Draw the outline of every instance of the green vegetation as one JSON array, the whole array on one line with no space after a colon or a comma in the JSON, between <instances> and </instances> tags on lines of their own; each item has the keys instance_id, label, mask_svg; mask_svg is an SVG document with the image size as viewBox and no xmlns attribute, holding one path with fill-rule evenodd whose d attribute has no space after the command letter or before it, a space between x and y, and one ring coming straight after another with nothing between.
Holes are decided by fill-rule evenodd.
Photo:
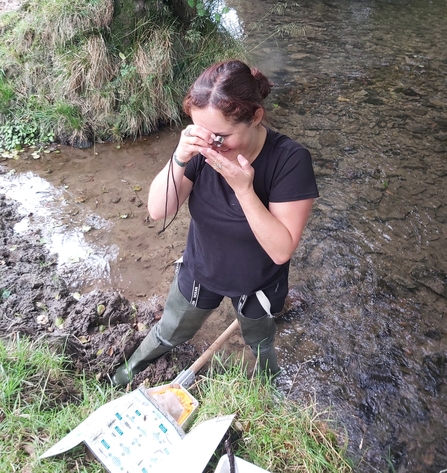
<instances>
[{"instance_id":1,"label":"green vegetation","mask_svg":"<svg viewBox=\"0 0 447 473\"><path fill-rule=\"evenodd\" d=\"M103 472L104 468L95 461L87 460L84 446L79 446L62 456L42 461L38 461L38 456L63 437L96 409L113 398L113 391L68 370L68 359L47 345L31 342L17 335L13 341L7 340L0 341L0 384L2 388L0 392L0 471L27 471L35 473L60 473L77 471L90 472Z\"/></svg>"},{"instance_id":2,"label":"green vegetation","mask_svg":"<svg viewBox=\"0 0 447 473\"><path fill-rule=\"evenodd\" d=\"M23 145L36 144L57 139L66 144L81 147L89 146L95 141L118 140L148 134L167 124L179 124L181 120L181 102L188 87L201 71L213 62L232 57L245 58L241 44L222 28L220 20L226 9L219 11L217 3L176 0L172 2L124 0L120 2L109 0L29 0L17 11L0 15L0 148L9 150L18 149Z\"/></svg>"},{"instance_id":3,"label":"green vegetation","mask_svg":"<svg viewBox=\"0 0 447 473\"><path fill-rule=\"evenodd\" d=\"M61 473L77 471L89 473L106 471L101 464L88 456L82 444L61 455L43 460L37 459L41 454L62 438L97 408L117 396L116 391L69 369L69 359L43 342L30 341L17 335L14 339L0 340L0 383L2 387L0 394L0 471L31 471L35 473ZM196 423L218 415L236 414L231 430L234 454L273 472L352 472L347 460L343 457L344 449L337 446L336 437L329 427L330 423L322 418L323 414L316 413L314 406L303 407L282 397L271 385L256 378L248 378L241 362L225 361L225 369L220 359L216 357L207 376L200 380L194 394L200 404Z\"/></svg>"},{"instance_id":4,"label":"green vegetation","mask_svg":"<svg viewBox=\"0 0 447 473\"><path fill-rule=\"evenodd\" d=\"M248 377L243 360L234 362L231 358L223 361L215 355L213 365L206 376L198 384L198 394L194 393L200 403L199 413L195 422L198 423L216 416L235 414L235 419L232 424L233 438L237 438L232 447L235 455L271 472L292 473L298 472L317 473L345 473L353 471L349 462L345 456L345 448L338 446L336 436L330 426L331 421L324 419L325 413L318 413L314 405L302 406L286 398L269 382L256 377Z\"/></svg>"}]
</instances>

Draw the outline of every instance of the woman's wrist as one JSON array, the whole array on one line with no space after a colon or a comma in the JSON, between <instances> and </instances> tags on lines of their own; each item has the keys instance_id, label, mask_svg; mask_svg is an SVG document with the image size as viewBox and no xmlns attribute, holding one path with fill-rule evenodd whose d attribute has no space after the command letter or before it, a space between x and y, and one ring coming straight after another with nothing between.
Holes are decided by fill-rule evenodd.
<instances>
[{"instance_id":1,"label":"woman's wrist","mask_svg":"<svg viewBox=\"0 0 447 473\"><path fill-rule=\"evenodd\" d=\"M174 151L173 155L173 159L178 166L181 167L185 167L187 165L189 161L187 162L180 161L178 158L176 151Z\"/></svg>"}]
</instances>

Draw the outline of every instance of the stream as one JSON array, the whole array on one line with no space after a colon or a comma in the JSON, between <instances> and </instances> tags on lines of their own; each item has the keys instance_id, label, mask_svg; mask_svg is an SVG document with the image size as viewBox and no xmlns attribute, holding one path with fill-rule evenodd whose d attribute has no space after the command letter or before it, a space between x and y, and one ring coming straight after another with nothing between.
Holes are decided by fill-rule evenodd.
<instances>
[{"instance_id":1,"label":"stream","mask_svg":"<svg viewBox=\"0 0 447 473\"><path fill-rule=\"evenodd\" d=\"M320 191L300 245L292 260L290 293L295 305L278 321L277 348L282 371L278 387L291 399L314 404L324 418L335 419L340 441L347 444L349 454L356 464L354 472L439 473L447 471L447 399L446 376L447 338L447 64L447 2L443 0L318 0L287 4L261 0L232 2L228 20L239 34L243 34L254 63L276 84L267 102L269 125L302 143L311 151ZM119 146L110 143L83 150L58 146L50 153L7 160L8 171L0 176L0 192L20 203L24 218L15 231L24 232L39 226L50 249L59 255L58 266L74 291L86 291L96 287L117 289L131 299L166 294L173 271L166 269L182 252L189 219L185 211L163 235L147 217L144 203L150 182L171 155L180 131L167 129L155 135Z\"/></svg>"},{"instance_id":2,"label":"stream","mask_svg":"<svg viewBox=\"0 0 447 473\"><path fill-rule=\"evenodd\" d=\"M299 276L295 288L304 302L289 319L279 322L279 344L286 375L281 378L282 387L292 398L313 400L320 406L327 406L343 422L353 456L364 459L355 471L438 472L447 470L447 391L446 387L447 319L447 48L447 2L433 1L306 1L285 7L281 14L268 15L278 7L272 2L246 3L239 13L246 30L251 31L248 40L259 69L266 71L276 84L271 102L270 117L274 126L307 146L313 155L321 196L316 202L302 242L292 262ZM291 34L270 36L286 27Z\"/></svg>"}]
</instances>

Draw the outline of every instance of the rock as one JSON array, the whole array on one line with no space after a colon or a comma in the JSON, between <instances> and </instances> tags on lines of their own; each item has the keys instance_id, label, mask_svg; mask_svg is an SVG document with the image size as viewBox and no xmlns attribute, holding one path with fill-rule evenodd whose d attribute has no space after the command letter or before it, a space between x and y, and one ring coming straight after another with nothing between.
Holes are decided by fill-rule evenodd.
<instances>
[{"instance_id":1,"label":"rock","mask_svg":"<svg viewBox=\"0 0 447 473\"><path fill-rule=\"evenodd\" d=\"M362 102L363 103L365 103L377 106L384 105L384 101L381 99L377 97L368 97L367 99Z\"/></svg>"},{"instance_id":2,"label":"rock","mask_svg":"<svg viewBox=\"0 0 447 473\"><path fill-rule=\"evenodd\" d=\"M415 97L420 97L421 95L421 94L417 92L412 88L410 87L406 88L402 87L399 87L393 90L396 91L394 92L401 93L406 96Z\"/></svg>"},{"instance_id":3,"label":"rock","mask_svg":"<svg viewBox=\"0 0 447 473\"><path fill-rule=\"evenodd\" d=\"M358 153L358 150L353 146L348 146L343 149L344 152L350 154L354 154Z\"/></svg>"},{"instance_id":4,"label":"rock","mask_svg":"<svg viewBox=\"0 0 447 473\"><path fill-rule=\"evenodd\" d=\"M319 138L319 142L322 146L327 147L331 147L335 146L339 143L339 139L338 134L334 133L325 133L327 134L322 134Z\"/></svg>"},{"instance_id":5,"label":"rock","mask_svg":"<svg viewBox=\"0 0 447 473\"><path fill-rule=\"evenodd\" d=\"M442 108L446 106L447 106L447 102L445 99L445 98L439 96L435 96L428 99L429 104L436 108Z\"/></svg>"},{"instance_id":6,"label":"rock","mask_svg":"<svg viewBox=\"0 0 447 473\"><path fill-rule=\"evenodd\" d=\"M293 59L297 59L300 60L308 57L311 55L304 53L294 53L289 56Z\"/></svg>"},{"instance_id":7,"label":"rock","mask_svg":"<svg viewBox=\"0 0 447 473\"><path fill-rule=\"evenodd\" d=\"M408 126L408 130L416 134L427 134L428 130L426 126L417 124L410 124L412 125Z\"/></svg>"},{"instance_id":8,"label":"rock","mask_svg":"<svg viewBox=\"0 0 447 473\"><path fill-rule=\"evenodd\" d=\"M447 133L443 132L437 133L439 134L434 135L434 138L439 141L447 141Z\"/></svg>"}]
</instances>

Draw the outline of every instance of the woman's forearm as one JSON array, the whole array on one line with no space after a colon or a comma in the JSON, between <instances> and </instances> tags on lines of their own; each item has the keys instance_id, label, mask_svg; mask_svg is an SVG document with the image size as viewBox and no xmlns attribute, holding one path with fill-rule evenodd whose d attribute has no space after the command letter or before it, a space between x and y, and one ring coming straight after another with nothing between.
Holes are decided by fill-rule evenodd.
<instances>
[{"instance_id":1,"label":"woman's forearm","mask_svg":"<svg viewBox=\"0 0 447 473\"><path fill-rule=\"evenodd\" d=\"M270 203L270 209L266 208L254 191L238 198L251 229L259 243L274 262L279 265L289 261L299 242L310 212L313 200L312 199L294 202L278 203Z\"/></svg>"},{"instance_id":2,"label":"woman's forearm","mask_svg":"<svg viewBox=\"0 0 447 473\"><path fill-rule=\"evenodd\" d=\"M179 209L186 199L192 187L192 182L184 176L185 168L178 165L171 159L154 179L149 189L148 204L148 211L152 219L157 220L173 214Z\"/></svg>"},{"instance_id":3,"label":"woman's forearm","mask_svg":"<svg viewBox=\"0 0 447 473\"><path fill-rule=\"evenodd\" d=\"M200 150L204 146L209 146L216 137L212 132L200 126L192 125L188 125L181 133L179 142L172 158L162 170L155 178L150 187L148 199L148 210L151 217L155 220L160 219L173 214L178 210L185 201L192 189L194 183L184 176L185 166Z\"/></svg>"}]
</instances>

